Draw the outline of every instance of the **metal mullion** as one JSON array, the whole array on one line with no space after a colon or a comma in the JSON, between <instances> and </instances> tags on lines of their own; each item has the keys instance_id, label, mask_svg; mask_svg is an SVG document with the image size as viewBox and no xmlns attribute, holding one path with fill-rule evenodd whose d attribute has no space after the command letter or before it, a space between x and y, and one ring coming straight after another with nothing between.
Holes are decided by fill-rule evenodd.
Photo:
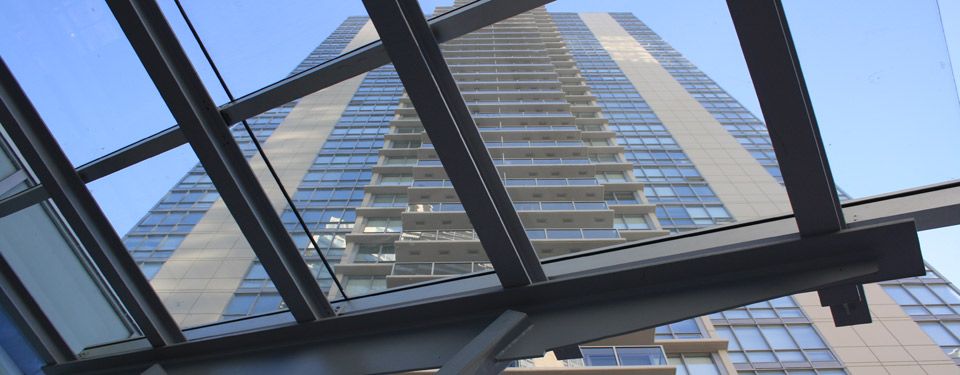
<instances>
[{"instance_id":1,"label":"metal mullion","mask_svg":"<svg viewBox=\"0 0 960 375\"><path fill-rule=\"evenodd\" d=\"M41 183L106 280L152 345L158 347L184 341L184 336L128 252L120 238L82 180L5 63L0 58L0 121L11 139Z\"/></svg>"},{"instance_id":2,"label":"metal mullion","mask_svg":"<svg viewBox=\"0 0 960 375\"><path fill-rule=\"evenodd\" d=\"M458 195L484 249L504 287L515 287L546 280L542 267L489 153L451 74L416 0L373 1L367 0L364 4L375 26L382 37L387 50L427 133L433 141L434 147Z\"/></svg>"},{"instance_id":3,"label":"metal mullion","mask_svg":"<svg viewBox=\"0 0 960 375\"><path fill-rule=\"evenodd\" d=\"M759 0L745 1L727 0L728 6L757 94L795 218L801 236L816 236L843 230L846 226L837 192L794 44L780 0ZM862 284L833 286L818 291L822 306L830 306L836 326L868 323L871 319Z\"/></svg>"},{"instance_id":4,"label":"metal mullion","mask_svg":"<svg viewBox=\"0 0 960 375\"><path fill-rule=\"evenodd\" d=\"M238 225L286 304L297 321L304 322L335 315L333 310L273 207L224 120L157 4L151 0L111 0L108 4L147 71L177 121L184 136L191 145Z\"/></svg>"}]
</instances>

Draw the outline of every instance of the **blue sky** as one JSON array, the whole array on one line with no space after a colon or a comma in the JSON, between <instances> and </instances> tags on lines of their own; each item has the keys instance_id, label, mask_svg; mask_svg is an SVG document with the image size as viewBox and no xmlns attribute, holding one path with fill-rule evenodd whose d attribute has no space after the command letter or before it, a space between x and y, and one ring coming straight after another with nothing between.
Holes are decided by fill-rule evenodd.
<instances>
[{"instance_id":1,"label":"blue sky","mask_svg":"<svg viewBox=\"0 0 960 375\"><path fill-rule=\"evenodd\" d=\"M960 111L956 87L958 74L956 54L951 65L947 45L960 52L960 1L894 0L872 1L869 7L858 1L783 0L837 183L855 198L960 178ZM0 0L0 53L17 76L73 162L79 165L175 123L105 5L99 0L55 1ZM183 0L186 7L235 94L243 95L283 77L347 16L365 14L359 1L284 0L268 2L249 0L227 1ZM756 114L760 110L723 0L654 1L650 0L560 0L549 6L550 11L612 11L633 12ZM119 232L124 233L197 161L188 147L182 147L89 185ZM950 228L921 233L926 257L938 268L960 281L960 266L953 260L960 245L960 229ZM171 0L160 1L218 102L227 101L189 36ZM421 1L425 11L450 1Z\"/></svg>"}]
</instances>

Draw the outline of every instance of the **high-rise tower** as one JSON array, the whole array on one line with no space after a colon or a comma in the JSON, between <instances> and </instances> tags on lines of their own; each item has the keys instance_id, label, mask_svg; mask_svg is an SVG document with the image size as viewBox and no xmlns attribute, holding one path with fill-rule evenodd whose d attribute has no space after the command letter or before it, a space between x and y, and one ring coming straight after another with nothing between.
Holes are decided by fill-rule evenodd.
<instances>
[{"instance_id":1,"label":"high-rise tower","mask_svg":"<svg viewBox=\"0 0 960 375\"><path fill-rule=\"evenodd\" d=\"M443 44L441 48L540 259L726 223L787 213L790 206L764 124L636 18L624 13L551 13L539 8ZM250 122L272 161L283 165L277 172L287 188L297 188L292 198L308 228L305 232L277 189L267 189L284 222L330 297L357 296L435 279L489 270L490 266L459 201L446 176L442 166L395 71L387 65L257 117ZM805 294L777 299L582 346L583 360L559 361L553 355L516 364L557 370L580 366L638 366L640 372L669 373L674 365L678 374L799 374L954 373L960 336L960 298L950 284L933 272L926 277L865 286L875 323L839 329L815 297ZM183 325L196 325L281 309L282 300L251 252L200 166L191 171L124 239L174 317ZM305 68L376 39L375 29L364 17L350 17L301 66ZM266 177L264 161L251 156L252 169ZM245 132L236 131L242 145L253 154L253 144ZM327 272L320 255L333 265L334 276Z\"/></svg>"}]
</instances>

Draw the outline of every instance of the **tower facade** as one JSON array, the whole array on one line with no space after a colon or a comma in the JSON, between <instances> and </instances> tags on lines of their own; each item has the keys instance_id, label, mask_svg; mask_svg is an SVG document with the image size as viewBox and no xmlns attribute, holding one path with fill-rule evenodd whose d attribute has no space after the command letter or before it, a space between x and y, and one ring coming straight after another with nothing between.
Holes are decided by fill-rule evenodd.
<instances>
[{"instance_id":1,"label":"tower facade","mask_svg":"<svg viewBox=\"0 0 960 375\"><path fill-rule=\"evenodd\" d=\"M533 244L542 259L721 224L787 213L791 210L764 124L630 13L551 13L539 8L440 45ZM273 202L324 290L334 299L377 293L422 282L492 269L465 213L457 197L397 75L389 64L256 117L249 122L290 193L306 229L271 179L247 132L234 131ZM553 354L516 363L516 367L537 367L546 372L575 372L574 368L611 366L609 370L656 374L808 374L955 373L960 336L960 295L933 270L927 277L865 286L875 323L839 329L813 294L789 296L580 346L584 359L558 360ZM284 307L281 299L202 170L196 166L124 239L173 316L185 327L269 312ZM378 38L366 17L350 17L297 68L302 70Z\"/></svg>"}]
</instances>

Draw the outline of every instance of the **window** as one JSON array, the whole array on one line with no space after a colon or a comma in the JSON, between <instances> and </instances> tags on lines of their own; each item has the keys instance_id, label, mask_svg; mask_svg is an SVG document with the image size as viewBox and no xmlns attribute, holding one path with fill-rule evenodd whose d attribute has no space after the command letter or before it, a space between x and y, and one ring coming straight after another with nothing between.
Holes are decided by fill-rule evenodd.
<instances>
[{"instance_id":1,"label":"window","mask_svg":"<svg viewBox=\"0 0 960 375\"><path fill-rule=\"evenodd\" d=\"M920 326L935 343L940 346L947 355L954 359L960 359L960 321L942 321L938 322L922 322L918 323Z\"/></svg>"},{"instance_id":2,"label":"window","mask_svg":"<svg viewBox=\"0 0 960 375\"><path fill-rule=\"evenodd\" d=\"M394 245L390 244L377 245L371 244L360 244L358 247L357 254L354 260L355 263L378 263L393 262L396 260L395 249Z\"/></svg>"},{"instance_id":3,"label":"window","mask_svg":"<svg viewBox=\"0 0 960 375\"><path fill-rule=\"evenodd\" d=\"M717 334L729 341L728 351L732 361L739 364L790 363L792 367L799 368L812 366L815 362L836 363L836 359L810 324L765 324L761 325L716 325ZM765 367L770 365L761 365Z\"/></svg>"},{"instance_id":4,"label":"window","mask_svg":"<svg viewBox=\"0 0 960 375\"><path fill-rule=\"evenodd\" d=\"M883 285L883 289L898 303L908 315L914 316L937 315L955 315L960 314L960 297L954 289L948 284L936 284L904 283L893 285Z\"/></svg>"},{"instance_id":5,"label":"window","mask_svg":"<svg viewBox=\"0 0 960 375\"><path fill-rule=\"evenodd\" d=\"M608 204L639 204L640 202L637 197L635 192L604 192L604 198Z\"/></svg>"},{"instance_id":6,"label":"window","mask_svg":"<svg viewBox=\"0 0 960 375\"><path fill-rule=\"evenodd\" d=\"M585 366L617 366L617 360L613 348L580 348L583 358Z\"/></svg>"},{"instance_id":7,"label":"window","mask_svg":"<svg viewBox=\"0 0 960 375\"><path fill-rule=\"evenodd\" d=\"M263 314L285 308L282 299L279 294L273 293L266 294L236 294L224 311L223 316L225 320L251 315Z\"/></svg>"},{"instance_id":8,"label":"window","mask_svg":"<svg viewBox=\"0 0 960 375\"><path fill-rule=\"evenodd\" d=\"M411 148L421 148L421 140L396 140L391 143L392 148L404 149Z\"/></svg>"},{"instance_id":9,"label":"window","mask_svg":"<svg viewBox=\"0 0 960 375\"><path fill-rule=\"evenodd\" d=\"M371 201L371 206L378 207L403 207L407 205L408 200L406 194L378 194L372 196Z\"/></svg>"},{"instance_id":10,"label":"window","mask_svg":"<svg viewBox=\"0 0 960 375\"><path fill-rule=\"evenodd\" d=\"M414 156L400 156L398 157L387 157L384 161L383 165L415 165L418 159Z\"/></svg>"},{"instance_id":11,"label":"window","mask_svg":"<svg viewBox=\"0 0 960 375\"><path fill-rule=\"evenodd\" d=\"M380 183L382 185L410 185L413 183L413 179L412 174L386 174L381 176Z\"/></svg>"},{"instance_id":12,"label":"window","mask_svg":"<svg viewBox=\"0 0 960 375\"><path fill-rule=\"evenodd\" d=\"M583 356L583 365L590 367L597 366L639 366L666 365L667 361L660 346L635 347L625 346L623 347L581 347L580 349Z\"/></svg>"},{"instance_id":13,"label":"window","mask_svg":"<svg viewBox=\"0 0 960 375\"><path fill-rule=\"evenodd\" d=\"M599 172L596 176L596 180L603 182L626 182L627 180L625 174L622 172Z\"/></svg>"},{"instance_id":14,"label":"window","mask_svg":"<svg viewBox=\"0 0 960 375\"><path fill-rule=\"evenodd\" d=\"M344 287L347 295L351 296L355 296L367 294L383 290L385 290L387 286L386 281L386 276L350 276L346 278Z\"/></svg>"},{"instance_id":15,"label":"window","mask_svg":"<svg viewBox=\"0 0 960 375\"><path fill-rule=\"evenodd\" d=\"M614 228L626 230L642 230L651 229L646 217L646 215L616 215L614 218Z\"/></svg>"},{"instance_id":16,"label":"window","mask_svg":"<svg viewBox=\"0 0 960 375\"><path fill-rule=\"evenodd\" d=\"M393 233L402 231L402 224L400 218L392 218L375 217L371 218L368 218L364 227L363 232L368 233L372 233L389 232Z\"/></svg>"},{"instance_id":17,"label":"window","mask_svg":"<svg viewBox=\"0 0 960 375\"><path fill-rule=\"evenodd\" d=\"M800 319L799 321L806 322L806 318L800 309L796 304L792 297L786 296L771 300L759 302L738 308L712 314L710 317L715 320L760 319Z\"/></svg>"},{"instance_id":18,"label":"window","mask_svg":"<svg viewBox=\"0 0 960 375\"><path fill-rule=\"evenodd\" d=\"M721 373L717 365L710 354L698 354L700 353L688 354L687 353L668 357L668 364L677 366L676 375L720 375Z\"/></svg>"},{"instance_id":19,"label":"window","mask_svg":"<svg viewBox=\"0 0 960 375\"><path fill-rule=\"evenodd\" d=\"M695 317L693 318L666 325L657 327L655 331L656 337L657 340L664 339L691 339L702 338L703 336Z\"/></svg>"}]
</instances>

